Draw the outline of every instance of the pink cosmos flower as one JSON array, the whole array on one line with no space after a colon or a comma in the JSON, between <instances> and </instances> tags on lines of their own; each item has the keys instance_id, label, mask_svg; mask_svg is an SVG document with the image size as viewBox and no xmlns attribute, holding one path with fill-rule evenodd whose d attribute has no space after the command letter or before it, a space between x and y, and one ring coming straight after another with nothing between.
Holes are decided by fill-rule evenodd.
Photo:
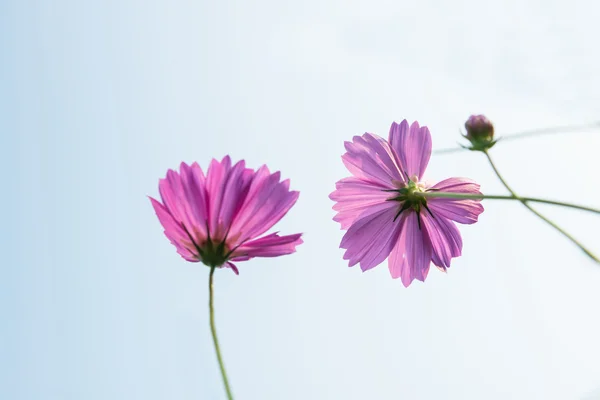
<instances>
[{"instance_id":1,"label":"pink cosmos flower","mask_svg":"<svg viewBox=\"0 0 600 400\"><path fill-rule=\"evenodd\" d=\"M299 192L289 190L289 180L280 182L280 172L270 173L267 167L263 166L256 171L246 168L243 160L232 166L230 157L226 156L221 162L213 159L205 176L202 170L196 162L190 166L181 162L180 173L169 169L165 179L159 180L159 190L162 203L150 197L152 204L167 237L185 260L192 262L201 262L211 267L229 267L238 275L238 269L231 261L244 261L256 257L273 257L294 253L296 246L302 243L301 234L282 236L275 233L260 237L284 216L296 202Z\"/></svg>"},{"instance_id":2,"label":"pink cosmos flower","mask_svg":"<svg viewBox=\"0 0 600 400\"><path fill-rule=\"evenodd\" d=\"M449 178L431 186L421 180L430 158L432 143L429 130L415 122L410 126L405 119L400 124L392 123L388 141L369 133L354 137L352 142L345 142L346 153L341 158L353 176L336 182L336 189L329 197L337 203L332 208L338 212L334 218L346 232L339 247L346 249L344 259L349 261L349 267L359 263L363 271L373 268L388 258L388 267L393 278L400 278L407 288L414 279L424 281L427 276L431 262L444 272L450 265L451 259L462 254L462 237L453 221L465 224L475 223L483 210L480 200L440 198L426 198L419 193L437 191L457 193L480 194L478 184L467 178Z\"/></svg>"}]
</instances>

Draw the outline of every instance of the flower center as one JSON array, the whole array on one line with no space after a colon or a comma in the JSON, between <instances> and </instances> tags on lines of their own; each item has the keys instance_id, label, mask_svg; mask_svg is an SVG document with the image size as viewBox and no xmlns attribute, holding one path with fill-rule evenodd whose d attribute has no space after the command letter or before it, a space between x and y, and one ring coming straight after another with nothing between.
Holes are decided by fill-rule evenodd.
<instances>
[{"instance_id":1,"label":"flower center","mask_svg":"<svg viewBox=\"0 0 600 400\"><path fill-rule=\"evenodd\" d=\"M229 251L226 246L224 241L216 244L209 240L206 243L199 247L200 254L202 262L206 265L210 267L215 267L223 265L227 260Z\"/></svg>"},{"instance_id":2,"label":"flower center","mask_svg":"<svg viewBox=\"0 0 600 400\"><path fill-rule=\"evenodd\" d=\"M417 181L409 180L408 183L403 183L400 189L386 190L395 193L394 197L387 199L387 201L396 201L402 204L393 221L395 221L405 210L412 210L419 214L424 209L428 211L431 214L427 206L427 199L423 196L417 193L423 193L427 190L425 185ZM420 218L419 220L419 226L420 224Z\"/></svg>"}]
</instances>

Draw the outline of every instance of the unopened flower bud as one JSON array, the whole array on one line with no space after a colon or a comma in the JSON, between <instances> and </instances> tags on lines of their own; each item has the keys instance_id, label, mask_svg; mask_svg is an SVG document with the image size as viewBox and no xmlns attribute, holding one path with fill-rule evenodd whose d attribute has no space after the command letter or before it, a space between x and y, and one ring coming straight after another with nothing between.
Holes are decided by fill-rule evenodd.
<instances>
[{"instance_id":1,"label":"unopened flower bud","mask_svg":"<svg viewBox=\"0 0 600 400\"><path fill-rule=\"evenodd\" d=\"M494 139L494 128L492 123L483 115L471 115L465 123L465 126L467 133L464 137L470 141L472 145L471 150L484 151L492 147L496 142Z\"/></svg>"},{"instance_id":2,"label":"unopened flower bud","mask_svg":"<svg viewBox=\"0 0 600 400\"><path fill-rule=\"evenodd\" d=\"M494 133L494 128L492 123L483 115L471 115L466 122L465 126L467 133L466 137L470 140L474 139L479 141L480 140L485 140L489 141L493 139Z\"/></svg>"}]
</instances>

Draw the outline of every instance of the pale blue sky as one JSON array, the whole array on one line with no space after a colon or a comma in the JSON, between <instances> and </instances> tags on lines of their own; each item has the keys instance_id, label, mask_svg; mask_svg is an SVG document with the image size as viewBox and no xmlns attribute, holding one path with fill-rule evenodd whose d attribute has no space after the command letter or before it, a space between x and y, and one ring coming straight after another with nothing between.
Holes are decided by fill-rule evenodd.
<instances>
[{"instance_id":1,"label":"pale blue sky","mask_svg":"<svg viewBox=\"0 0 600 400\"><path fill-rule=\"evenodd\" d=\"M489 203L478 224L461 228L466 246L446 276L433 269L425 284L415 282L408 290L390 276L385 264L367 273L346 266L338 246L342 235L327 197L337 180L347 175L340 159L344 141L367 130L385 136L393 120L414 119L430 127L436 148L455 146L461 126L470 113L485 113L495 122L498 133L600 120L600 57L597 51L599 5L593 2L365 1L102 1L0 1L0 151L4 182L0 204L4 213L0 290L0 398L20 400L224 399L208 326L207 301L208 268L182 260L164 236L145 195L157 195L157 180L183 160L207 166L211 158L229 154L255 168L264 163L281 172L301 194L297 204L277 228L286 233L305 232L305 242L293 256L240 263L240 277L223 270L216 275L217 324L231 381L238 399L582 399L600 387L600 267L517 204ZM598 182L600 134L589 132L498 144L493 153L503 173L519 193L600 206ZM481 155L463 153L433 157L425 177L432 181L465 175L479 181L485 193L504 193ZM545 212L600 254L597 216L543 206Z\"/></svg>"}]
</instances>

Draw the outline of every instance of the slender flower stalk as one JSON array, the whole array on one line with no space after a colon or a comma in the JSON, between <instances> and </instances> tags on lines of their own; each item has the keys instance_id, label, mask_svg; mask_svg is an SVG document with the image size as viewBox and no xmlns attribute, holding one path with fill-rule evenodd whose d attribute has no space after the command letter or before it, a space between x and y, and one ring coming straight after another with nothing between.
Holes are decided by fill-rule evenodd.
<instances>
[{"instance_id":1,"label":"slender flower stalk","mask_svg":"<svg viewBox=\"0 0 600 400\"><path fill-rule=\"evenodd\" d=\"M471 194L447 192L420 192L415 194L428 198L448 198L459 199L504 200L516 200L522 202L534 202L553 205L566 207L594 213L600 214L600 210L595 208L562 202L538 198L530 197L498 195Z\"/></svg>"},{"instance_id":2,"label":"slender flower stalk","mask_svg":"<svg viewBox=\"0 0 600 400\"><path fill-rule=\"evenodd\" d=\"M600 259L584 246L576 239L571 235L552 221L540 213L528 204L527 200L520 198L508 184L502 176L497 168L490 155L488 151L482 151L486 156L492 168L499 179L504 186L511 194L515 198L521 202L524 206L541 219L554 228L577 246L587 255L593 260L598 263L600 263Z\"/></svg>"},{"instance_id":3,"label":"slender flower stalk","mask_svg":"<svg viewBox=\"0 0 600 400\"><path fill-rule=\"evenodd\" d=\"M213 277L216 267L212 266L210 271L209 278L209 301L210 323L211 331L214 345L222 377L225 390L227 394L227 399L232 400L233 398L232 393L229 384L226 371L220 350L220 347L217 335L214 314L214 304L213 281Z\"/></svg>"}]
</instances>

